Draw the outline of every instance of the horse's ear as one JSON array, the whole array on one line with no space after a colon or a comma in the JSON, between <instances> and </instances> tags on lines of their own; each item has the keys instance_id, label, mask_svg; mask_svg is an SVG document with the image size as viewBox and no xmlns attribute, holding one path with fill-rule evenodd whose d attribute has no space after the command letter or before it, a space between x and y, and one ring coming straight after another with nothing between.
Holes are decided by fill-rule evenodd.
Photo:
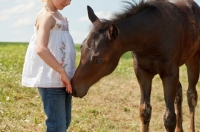
<instances>
[{"instance_id":1,"label":"horse's ear","mask_svg":"<svg viewBox=\"0 0 200 132\"><path fill-rule=\"evenodd\" d=\"M93 10L90 6L87 6L88 14L88 16L91 22L95 25L99 24L100 22L99 18L96 16Z\"/></svg>"},{"instance_id":2,"label":"horse's ear","mask_svg":"<svg viewBox=\"0 0 200 132\"><path fill-rule=\"evenodd\" d=\"M113 24L109 27L108 32L108 37L110 41L111 39L111 41L116 39L119 35L119 33L118 29L115 24Z\"/></svg>"}]
</instances>

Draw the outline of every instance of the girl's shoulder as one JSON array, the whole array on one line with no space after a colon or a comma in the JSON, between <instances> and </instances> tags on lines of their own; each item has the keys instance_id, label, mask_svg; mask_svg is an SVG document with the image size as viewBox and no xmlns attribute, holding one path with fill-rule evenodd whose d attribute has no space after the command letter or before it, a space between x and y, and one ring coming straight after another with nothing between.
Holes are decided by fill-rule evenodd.
<instances>
[{"instance_id":1,"label":"girl's shoulder","mask_svg":"<svg viewBox=\"0 0 200 132\"><path fill-rule=\"evenodd\" d=\"M40 19L45 20L54 20L54 18L51 13L50 13L46 11L42 12L38 15L39 20Z\"/></svg>"},{"instance_id":2,"label":"girl's shoulder","mask_svg":"<svg viewBox=\"0 0 200 132\"><path fill-rule=\"evenodd\" d=\"M39 29L39 27L44 26L50 26L52 29L54 25L55 25L56 21L55 19L50 12L43 10L41 11L40 11L38 15L36 20L36 24L35 24L37 29Z\"/></svg>"}]
</instances>

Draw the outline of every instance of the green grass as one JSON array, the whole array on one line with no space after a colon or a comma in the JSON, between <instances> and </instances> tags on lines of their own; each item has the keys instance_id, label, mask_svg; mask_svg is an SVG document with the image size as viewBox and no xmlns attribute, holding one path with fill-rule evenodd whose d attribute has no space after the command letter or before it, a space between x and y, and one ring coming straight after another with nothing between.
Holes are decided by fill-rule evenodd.
<instances>
[{"instance_id":1,"label":"green grass","mask_svg":"<svg viewBox=\"0 0 200 132\"><path fill-rule=\"evenodd\" d=\"M73 98L72 121L68 131L71 132L136 132L140 131L140 127L141 125L139 117L139 109L140 93L139 86L135 77L132 64L133 63L130 51L122 56L118 66L112 74L103 78L97 83L91 87L87 95L83 98ZM44 126L45 117L42 106L40 97L37 90L38 89L21 87L21 78L22 68L27 47L27 43L18 43L2 42L0 45L0 132L41 132L45 130L45 124ZM152 108L152 116L150 126L150 131L155 132L163 132L165 131L162 119L163 114L165 111L165 107L162 84L159 77L157 75L153 81L151 100ZM185 132L189 131L189 110L187 104L186 92L187 88L187 75L185 66L180 67L180 78L183 88L183 125ZM196 112L196 131L200 132L200 105L197 105ZM77 57L76 63L79 64L80 54L80 45L76 45ZM197 88L199 94L200 92L200 84L198 82Z\"/></svg>"}]
</instances>

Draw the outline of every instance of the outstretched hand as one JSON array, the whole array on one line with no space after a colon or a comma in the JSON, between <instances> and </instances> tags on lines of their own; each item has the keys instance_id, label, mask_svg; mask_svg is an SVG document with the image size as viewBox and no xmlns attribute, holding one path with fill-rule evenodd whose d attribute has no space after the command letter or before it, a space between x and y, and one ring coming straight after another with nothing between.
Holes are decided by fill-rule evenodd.
<instances>
[{"instance_id":1,"label":"outstretched hand","mask_svg":"<svg viewBox=\"0 0 200 132\"><path fill-rule=\"evenodd\" d=\"M66 91L71 94L72 93L72 89L71 85L70 80L66 73L65 73L61 75L60 74L60 78L63 84L66 88Z\"/></svg>"}]
</instances>

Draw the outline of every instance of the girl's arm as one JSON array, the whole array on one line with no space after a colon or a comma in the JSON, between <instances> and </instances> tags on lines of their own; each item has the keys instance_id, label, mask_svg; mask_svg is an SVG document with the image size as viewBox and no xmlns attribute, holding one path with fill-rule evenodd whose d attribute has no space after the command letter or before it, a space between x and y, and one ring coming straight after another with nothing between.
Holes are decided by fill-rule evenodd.
<instances>
[{"instance_id":1,"label":"girl's arm","mask_svg":"<svg viewBox=\"0 0 200 132\"><path fill-rule=\"evenodd\" d=\"M44 61L47 64L52 68L59 73L61 78L60 78L64 85L65 87L66 85L66 90L68 93L72 93L72 87L71 89L70 79L69 79L67 74L60 64L53 55L48 48L48 43L49 39L50 31L55 24L55 20L51 15L50 13L46 12L39 16L36 24L39 29L38 30L37 47L37 53Z\"/></svg>"}]
</instances>

